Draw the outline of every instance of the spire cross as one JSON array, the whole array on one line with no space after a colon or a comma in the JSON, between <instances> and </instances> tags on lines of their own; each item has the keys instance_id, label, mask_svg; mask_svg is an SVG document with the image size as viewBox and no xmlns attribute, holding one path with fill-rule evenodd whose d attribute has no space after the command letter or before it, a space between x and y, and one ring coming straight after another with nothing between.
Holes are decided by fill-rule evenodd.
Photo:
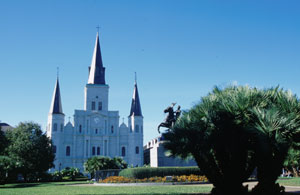
<instances>
[{"instance_id":1,"label":"spire cross","mask_svg":"<svg viewBox=\"0 0 300 195\"><path fill-rule=\"evenodd\" d=\"M135 83L137 83L137 75L135 71Z\"/></svg>"},{"instance_id":2,"label":"spire cross","mask_svg":"<svg viewBox=\"0 0 300 195\"><path fill-rule=\"evenodd\" d=\"M70 122L70 118L72 117L67 117L69 118L69 122Z\"/></svg>"},{"instance_id":3,"label":"spire cross","mask_svg":"<svg viewBox=\"0 0 300 195\"><path fill-rule=\"evenodd\" d=\"M99 34L100 25L99 27L99 25L95 28L97 28L98 34Z\"/></svg>"},{"instance_id":4,"label":"spire cross","mask_svg":"<svg viewBox=\"0 0 300 195\"><path fill-rule=\"evenodd\" d=\"M122 119L124 124L124 117Z\"/></svg>"},{"instance_id":5,"label":"spire cross","mask_svg":"<svg viewBox=\"0 0 300 195\"><path fill-rule=\"evenodd\" d=\"M59 78L59 67L57 67L57 78Z\"/></svg>"}]
</instances>

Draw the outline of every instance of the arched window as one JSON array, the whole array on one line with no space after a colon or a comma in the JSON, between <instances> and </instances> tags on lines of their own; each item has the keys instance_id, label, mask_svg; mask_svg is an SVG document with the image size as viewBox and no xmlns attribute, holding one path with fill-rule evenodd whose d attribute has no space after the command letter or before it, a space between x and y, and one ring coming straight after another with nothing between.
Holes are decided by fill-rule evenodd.
<instances>
[{"instance_id":1,"label":"arched window","mask_svg":"<svg viewBox=\"0 0 300 195\"><path fill-rule=\"evenodd\" d=\"M98 110L101 111L102 109L102 102L98 102Z\"/></svg>"},{"instance_id":2,"label":"arched window","mask_svg":"<svg viewBox=\"0 0 300 195\"><path fill-rule=\"evenodd\" d=\"M62 123L60 129L62 133L63 131L63 125Z\"/></svg>"},{"instance_id":3,"label":"arched window","mask_svg":"<svg viewBox=\"0 0 300 195\"><path fill-rule=\"evenodd\" d=\"M135 125L135 132L138 133L139 131L139 126L137 125Z\"/></svg>"},{"instance_id":4,"label":"arched window","mask_svg":"<svg viewBox=\"0 0 300 195\"><path fill-rule=\"evenodd\" d=\"M98 129L95 129L95 134L98 134Z\"/></svg>"},{"instance_id":5,"label":"arched window","mask_svg":"<svg viewBox=\"0 0 300 195\"><path fill-rule=\"evenodd\" d=\"M91 110L95 110L96 109L96 105L94 101L92 103Z\"/></svg>"},{"instance_id":6,"label":"arched window","mask_svg":"<svg viewBox=\"0 0 300 195\"><path fill-rule=\"evenodd\" d=\"M137 150L135 151L137 155L138 153L139 155L139 147L137 145L135 149Z\"/></svg>"},{"instance_id":7,"label":"arched window","mask_svg":"<svg viewBox=\"0 0 300 195\"><path fill-rule=\"evenodd\" d=\"M141 133L143 133L143 126L141 126Z\"/></svg>"},{"instance_id":8,"label":"arched window","mask_svg":"<svg viewBox=\"0 0 300 195\"><path fill-rule=\"evenodd\" d=\"M53 149L52 147L53 151L54 155L56 152L56 145L53 145Z\"/></svg>"},{"instance_id":9,"label":"arched window","mask_svg":"<svg viewBox=\"0 0 300 195\"><path fill-rule=\"evenodd\" d=\"M95 147L92 147L92 155L95 155Z\"/></svg>"},{"instance_id":10,"label":"arched window","mask_svg":"<svg viewBox=\"0 0 300 195\"><path fill-rule=\"evenodd\" d=\"M100 147L97 147L97 155L100 155Z\"/></svg>"},{"instance_id":11,"label":"arched window","mask_svg":"<svg viewBox=\"0 0 300 195\"><path fill-rule=\"evenodd\" d=\"M79 125L79 133L83 132L82 131L82 125Z\"/></svg>"},{"instance_id":12,"label":"arched window","mask_svg":"<svg viewBox=\"0 0 300 195\"><path fill-rule=\"evenodd\" d=\"M70 146L67 146L66 149L66 156L70 156Z\"/></svg>"},{"instance_id":13,"label":"arched window","mask_svg":"<svg viewBox=\"0 0 300 195\"><path fill-rule=\"evenodd\" d=\"M114 126L111 126L111 132L113 135L114 131Z\"/></svg>"},{"instance_id":14,"label":"arched window","mask_svg":"<svg viewBox=\"0 0 300 195\"><path fill-rule=\"evenodd\" d=\"M122 147L122 155L123 157L127 154L126 153L125 147Z\"/></svg>"},{"instance_id":15,"label":"arched window","mask_svg":"<svg viewBox=\"0 0 300 195\"><path fill-rule=\"evenodd\" d=\"M53 131L57 131L57 123L54 123L53 127Z\"/></svg>"}]
</instances>

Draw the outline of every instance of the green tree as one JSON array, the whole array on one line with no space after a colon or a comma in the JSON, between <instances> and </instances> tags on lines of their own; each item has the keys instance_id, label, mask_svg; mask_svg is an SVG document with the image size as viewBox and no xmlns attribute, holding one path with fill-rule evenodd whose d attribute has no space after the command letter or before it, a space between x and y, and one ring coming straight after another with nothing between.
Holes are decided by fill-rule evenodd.
<instances>
[{"instance_id":1,"label":"green tree","mask_svg":"<svg viewBox=\"0 0 300 195\"><path fill-rule=\"evenodd\" d=\"M96 157L89 158L84 164L85 171L91 174L91 177L94 178L96 171L100 170L115 169L122 169L127 168L127 164L123 159L119 157L115 157L112 159L108 157L100 156L94 156Z\"/></svg>"},{"instance_id":2,"label":"green tree","mask_svg":"<svg viewBox=\"0 0 300 195\"><path fill-rule=\"evenodd\" d=\"M4 132L1 130L1 125L0 128L0 155L4 154L4 152L6 148L8 145L8 141L6 137Z\"/></svg>"},{"instance_id":3,"label":"green tree","mask_svg":"<svg viewBox=\"0 0 300 195\"><path fill-rule=\"evenodd\" d=\"M297 169L299 168L300 162L300 151L298 150L296 150L292 148L288 151L288 155L284 163L284 167L289 171L294 174L292 175L299 178L299 174Z\"/></svg>"},{"instance_id":4,"label":"green tree","mask_svg":"<svg viewBox=\"0 0 300 195\"><path fill-rule=\"evenodd\" d=\"M11 158L10 158L6 156L0 156L0 185L3 184L1 185L5 184L8 178L10 172L15 166L15 165Z\"/></svg>"},{"instance_id":5,"label":"green tree","mask_svg":"<svg viewBox=\"0 0 300 195\"><path fill-rule=\"evenodd\" d=\"M16 128L11 130L6 133L9 143L7 150L8 156L15 162L16 166L16 171L22 174L26 182L29 178L34 180L40 177L50 168L54 166L53 162L55 157L53 153L50 139L42 131L40 125L32 122L28 122L24 123L20 123Z\"/></svg>"},{"instance_id":6,"label":"green tree","mask_svg":"<svg viewBox=\"0 0 300 195\"><path fill-rule=\"evenodd\" d=\"M247 193L247 189L241 184L247 180L255 167L258 167L258 177L259 183L255 188L253 192L257 194L273 194L280 193L282 190L275 182L280 173L289 148L297 146L297 137L299 137L299 103L296 97L287 92L277 89L259 90L255 88L243 87L229 87L222 90L218 88L216 88L189 111L185 112L173 128L168 132L163 135L166 141L165 146L170 151L173 156L180 156L184 158L190 155L194 157L200 169L214 185L212 194L243 194Z\"/></svg>"}]
</instances>

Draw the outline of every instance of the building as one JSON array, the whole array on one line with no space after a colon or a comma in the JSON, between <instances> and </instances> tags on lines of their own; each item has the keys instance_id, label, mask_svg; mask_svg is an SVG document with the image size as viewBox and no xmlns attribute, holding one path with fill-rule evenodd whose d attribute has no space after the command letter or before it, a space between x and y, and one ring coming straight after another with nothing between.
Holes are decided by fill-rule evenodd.
<instances>
[{"instance_id":1,"label":"building","mask_svg":"<svg viewBox=\"0 0 300 195\"><path fill-rule=\"evenodd\" d=\"M150 165L152 167L158 167L177 166L197 166L197 163L192 159L186 160L176 157L177 158L170 157L167 155L167 151L165 149L163 145L164 141L162 137L160 136L149 141L144 147L144 164Z\"/></svg>"},{"instance_id":2,"label":"building","mask_svg":"<svg viewBox=\"0 0 300 195\"><path fill-rule=\"evenodd\" d=\"M0 127L1 131L6 132L8 130L14 128L9 125L10 124L0 122Z\"/></svg>"},{"instance_id":3,"label":"building","mask_svg":"<svg viewBox=\"0 0 300 195\"><path fill-rule=\"evenodd\" d=\"M121 156L129 165L138 166L143 166L143 117L139 97L137 84L135 80L130 112L128 119L128 126L124 122L119 126L119 111L109 111L109 87L105 80L105 67L103 66L98 33L97 33L95 46L91 64L89 68L89 74L88 81L84 90L84 110L75 110L73 123L69 122L65 125L65 116L63 112L59 83L59 79L57 78L47 122L47 134L51 139L53 143L53 148L56 156L55 163L55 167L49 171L61 170L66 167L76 167L83 171L83 164L89 158L95 156L105 156L112 157Z\"/></svg>"}]
</instances>

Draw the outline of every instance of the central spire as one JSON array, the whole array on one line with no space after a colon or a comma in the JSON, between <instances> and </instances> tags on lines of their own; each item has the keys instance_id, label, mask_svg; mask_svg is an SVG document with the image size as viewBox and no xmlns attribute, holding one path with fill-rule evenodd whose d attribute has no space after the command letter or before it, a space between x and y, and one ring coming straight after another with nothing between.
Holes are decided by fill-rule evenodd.
<instances>
[{"instance_id":1,"label":"central spire","mask_svg":"<svg viewBox=\"0 0 300 195\"><path fill-rule=\"evenodd\" d=\"M99 38L99 33L97 33L95 46L92 60L91 64L89 68L89 75L88 84L106 84L105 81L105 69L103 66L102 58L101 54Z\"/></svg>"}]
</instances>

